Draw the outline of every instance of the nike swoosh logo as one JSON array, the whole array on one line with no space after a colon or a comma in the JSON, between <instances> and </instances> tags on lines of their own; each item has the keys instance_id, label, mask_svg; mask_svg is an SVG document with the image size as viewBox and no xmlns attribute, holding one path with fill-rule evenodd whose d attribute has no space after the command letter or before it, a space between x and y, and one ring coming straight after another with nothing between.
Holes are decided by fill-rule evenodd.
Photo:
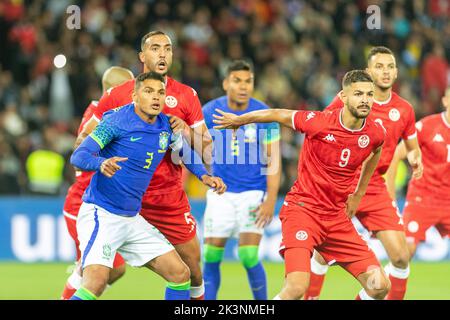
<instances>
[{"instance_id":1,"label":"nike swoosh logo","mask_svg":"<svg viewBox=\"0 0 450 320\"><path fill-rule=\"evenodd\" d=\"M138 140L142 139L142 137L138 137L138 138L131 137L130 140L132 142L138 141Z\"/></svg>"},{"instance_id":2,"label":"nike swoosh logo","mask_svg":"<svg viewBox=\"0 0 450 320\"><path fill-rule=\"evenodd\" d=\"M264 289L264 285L256 288L252 288L252 291L258 291L262 289L263 287Z\"/></svg>"}]
</instances>

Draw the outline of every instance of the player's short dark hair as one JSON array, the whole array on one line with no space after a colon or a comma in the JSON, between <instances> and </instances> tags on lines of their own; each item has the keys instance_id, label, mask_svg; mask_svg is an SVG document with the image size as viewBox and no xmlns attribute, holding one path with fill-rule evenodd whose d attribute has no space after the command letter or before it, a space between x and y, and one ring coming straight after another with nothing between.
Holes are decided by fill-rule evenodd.
<instances>
[{"instance_id":1,"label":"player's short dark hair","mask_svg":"<svg viewBox=\"0 0 450 320\"><path fill-rule=\"evenodd\" d=\"M359 82L373 82L373 81L371 77L366 71L362 70L351 70L344 75L342 82L342 87L345 87L352 84L352 83Z\"/></svg>"},{"instance_id":2,"label":"player's short dark hair","mask_svg":"<svg viewBox=\"0 0 450 320\"><path fill-rule=\"evenodd\" d=\"M163 76L161 74L151 71L150 72L142 73L138 75L135 79L135 84L134 89L137 90L145 80L151 79L160 81L164 84L165 84L165 80Z\"/></svg>"},{"instance_id":3,"label":"player's short dark hair","mask_svg":"<svg viewBox=\"0 0 450 320\"><path fill-rule=\"evenodd\" d=\"M233 60L228 66L226 72L226 76L228 77L232 71L248 71L253 73L253 69L252 64L244 60Z\"/></svg>"},{"instance_id":4,"label":"player's short dark hair","mask_svg":"<svg viewBox=\"0 0 450 320\"><path fill-rule=\"evenodd\" d=\"M372 57L376 55L377 54L389 54L393 56L394 56L394 53L389 48L382 46L375 46L377 47L372 47L370 51L369 52L368 57L368 61L370 61Z\"/></svg>"},{"instance_id":5,"label":"player's short dark hair","mask_svg":"<svg viewBox=\"0 0 450 320\"><path fill-rule=\"evenodd\" d=\"M141 50L143 50L145 45L145 43L147 40L149 38L156 35L164 35L168 37L168 35L164 32L160 30L156 30L149 32L142 37L141 42Z\"/></svg>"}]
</instances>

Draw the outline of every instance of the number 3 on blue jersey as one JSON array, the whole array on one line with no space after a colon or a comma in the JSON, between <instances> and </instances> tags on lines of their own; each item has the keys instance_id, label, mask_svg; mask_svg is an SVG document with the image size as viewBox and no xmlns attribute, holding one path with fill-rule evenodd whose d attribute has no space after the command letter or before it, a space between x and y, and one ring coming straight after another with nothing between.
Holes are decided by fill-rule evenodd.
<instances>
[{"instance_id":1,"label":"number 3 on blue jersey","mask_svg":"<svg viewBox=\"0 0 450 320\"><path fill-rule=\"evenodd\" d=\"M142 168L146 169L149 169L152 163L153 159L153 154L155 153L151 152L152 153L148 152L147 151L147 155L150 157L148 158L144 161L148 164Z\"/></svg>"}]
</instances>

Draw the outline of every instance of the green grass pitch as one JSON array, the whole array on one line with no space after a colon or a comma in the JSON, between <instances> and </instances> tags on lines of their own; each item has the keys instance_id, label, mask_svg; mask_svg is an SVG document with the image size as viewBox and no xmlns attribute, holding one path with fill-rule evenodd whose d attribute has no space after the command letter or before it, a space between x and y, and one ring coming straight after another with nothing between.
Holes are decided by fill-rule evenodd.
<instances>
[{"instance_id":1,"label":"green grass pitch","mask_svg":"<svg viewBox=\"0 0 450 320\"><path fill-rule=\"evenodd\" d=\"M0 299L17 299L21 300L36 299L55 300L59 298L70 269L72 265L61 263L49 263L29 264L0 262ZM413 262L411 266L411 272L406 299L450 299L450 262L436 263ZM149 270L128 267L125 276L105 292L101 299L163 299L164 295L165 282ZM252 299L244 268L237 262L224 262L221 268L222 272L222 284L218 295L218 299ZM352 277L339 267L331 267L327 275L322 294L322 299L353 299L360 289L359 284ZM265 266L268 279L269 298L274 297L282 287L284 269L283 264L265 262Z\"/></svg>"}]
</instances>

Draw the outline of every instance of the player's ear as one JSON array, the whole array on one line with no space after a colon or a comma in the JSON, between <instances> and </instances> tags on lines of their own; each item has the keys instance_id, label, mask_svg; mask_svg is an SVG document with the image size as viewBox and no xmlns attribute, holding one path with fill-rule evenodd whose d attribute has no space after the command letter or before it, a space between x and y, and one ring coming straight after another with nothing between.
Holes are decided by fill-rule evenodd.
<instances>
[{"instance_id":1,"label":"player's ear","mask_svg":"<svg viewBox=\"0 0 450 320\"><path fill-rule=\"evenodd\" d=\"M224 78L224 79L222 83L222 86L225 92L226 90L227 92L229 85L228 77Z\"/></svg>"},{"instance_id":2,"label":"player's ear","mask_svg":"<svg viewBox=\"0 0 450 320\"><path fill-rule=\"evenodd\" d=\"M132 92L132 98L133 102L136 102L137 100L137 94L135 88Z\"/></svg>"},{"instance_id":3,"label":"player's ear","mask_svg":"<svg viewBox=\"0 0 450 320\"><path fill-rule=\"evenodd\" d=\"M145 62L145 56L143 51L140 51L138 54L140 62L143 63Z\"/></svg>"}]
</instances>

